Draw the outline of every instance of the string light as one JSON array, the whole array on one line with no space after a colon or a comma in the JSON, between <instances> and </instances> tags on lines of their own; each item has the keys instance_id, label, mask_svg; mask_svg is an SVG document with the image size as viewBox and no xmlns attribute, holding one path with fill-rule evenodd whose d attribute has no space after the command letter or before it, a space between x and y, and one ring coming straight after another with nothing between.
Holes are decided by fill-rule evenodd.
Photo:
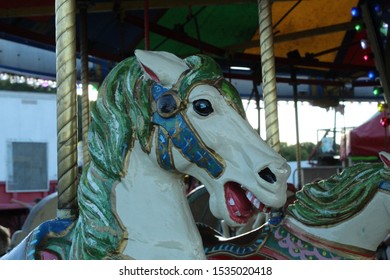
<instances>
[{"instance_id":1,"label":"string light","mask_svg":"<svg viewBox=\"0 0 390 280\"><path fill-rule=\"evenodd\" d=\"M41 87L44 88L50 88L55 89L57 86L56 81L52 80L38 78L28 77L20 75L15 75L7 73L4 73L0 72L0 81L6 81L8 80L10 84L25 84L32 87L37 88ZM89 84L88 89L88 93L89 99L90 101L94 101L96 100L98 95L98 91L97 86L93 84ZM77 82L76 87L76 93L79 95L83 94L82 93L82 84Z\"/></svg>"},{"instance_id":2,"label":"string light","mask_svg":"<svg viewBox=\"0 0 390 280\"><path fill-rule=\"evenodd\" d=\"M56 81L45 79L44 79L29 77L21 75L17 75L6 73L0 73L0 80L2 81L6 81L8 80L10 84L26 84L30 86L35 87L56 88Z\"/></svg>"},{"instance_id":3,"label":"string light","mask_svg":"<svg viewBox=\"0 0 390 280\"><path fill-rule=\"evenodd\" d=\"M360 9L357 7L352 7L351 9L351 13L352 17L356 18L359 17L360 17L361 13L360 14Z\"/></svg>"},{"instance_id":4,"label":"string light","mask_svg":"<svg viewBox=\"0 0 390 280\"><path fill-rule=\"evenodd\" d=\"M377 72L374 70L370 70L368 73L368 78L371 80L375 80L378 76Z\"/></svg>"},{"instance_id":5,"label":"string light","mask_svg":"<svg viewBox=\"0 0 390 280\"><path fill-rule=\"evenodd\" d=\"M359 23L355 25L355 30L359 32L360 31L363 29L363 25Z\"/></svg>"},{"instance_id":6,"label":"string light","mask_svg":"<svg viewBox=\"0 0 390 280\"><path fill-rule=\"evenodd\" d=\"M387 127L390 125L390 118L386 117L382 117L380 120L380 122L381 126L386 128Z\"/></svg>"},{"instance_id":7,"label":"string light","mask_svg":"<svg viewBox=\"0 0 390 280\"><path fill-rule=\"evenodd\" d=\"M378 103L378 106L377 107L379 112L383 112L382 113L386 111L388 108L387 104L383 103Z\"/></svg>"},{"instance_id":8,"label":"string light","mask_svg":"<svg viewBox=\"0 0 390 280\"><path fill-rule=\"evenodd\" d=\"M359 7L353 7L352 6L351 11L352 18L356 19L360 19L361 17L361 11ZM354 27L357 32L361 31L363 28L363 24L359 22L357 23L356 23Z\"/></svg>"},{"instance_id":9,"label":"string light","mask_svg":"<svg viewBox=\"0 0 390 280\"><path fill-rule=\"evenodd\" d=\"M362 49L365 50L368 48L368 41L365 39L361 39L360 44Z\"/></svg>"},{"instance_id":10,"label":"string light","mask_svg":"<svg viewBox=\"0 0 390 280\"><path fill-rule=\"evenodd\" d=\"M6 73L0 73L0 79L3 80L8 80L9 79L9 75Z\"/></svg>"},{"instance_id":11,"label":"string light","mask_svg":"<svg viewBox=\"0 0 390 280\"><path fill-rule=\"evenodd\" d=\"M377 3L374 7L375 12L379 15L381 14L382 10L380 5L378 4Z\"/></svg>"},{"instance_id":12,"label":"string light","mask_svg":"<svg viewBox=\"0 0 390 280\"><path fill-rule=\"evenodd\" d=\"M377 96L383 93L384 92L382 87L374 87L373 91L373 95L376 96Z\"/></svg>"}]
</instances>

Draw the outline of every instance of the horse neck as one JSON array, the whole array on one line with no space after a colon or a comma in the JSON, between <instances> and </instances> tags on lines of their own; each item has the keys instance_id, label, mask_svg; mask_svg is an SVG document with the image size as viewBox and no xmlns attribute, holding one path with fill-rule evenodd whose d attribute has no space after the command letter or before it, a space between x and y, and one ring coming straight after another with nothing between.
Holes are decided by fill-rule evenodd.
<instances>
[{"instance_id":1,"label":"horse neck","mask_svg":"<svg viewBox=\"0 0 390 280\"><path fill-rule=\"evenodd\" d=\"M308 226L303 224L292 217L289 217L286 222L291 225L295 226L299 231L303 231L316 239L333 242L344 245L349 245L358 248L365 249L371 251L376 251L378 246L384 239L390 231L390 197L389 193L379 191L363 210L351 218L334 225L320 227Z\"/></svg>"},{"instance_id":2,"label":"horse neck","mask_svg":"<svg viewBox=\"0 0 390 280\"><path fill-rule=\"evenodd\" d=\"M152 155L145 154L137 141L131 153L126 175L115 188L117 215L126 229L128 239L123 254L138 259L200 259L205 258L202 242L194 221L185 195L182 177L177 174L163 170L158 166Z\"/></svg>"}]
</instances>

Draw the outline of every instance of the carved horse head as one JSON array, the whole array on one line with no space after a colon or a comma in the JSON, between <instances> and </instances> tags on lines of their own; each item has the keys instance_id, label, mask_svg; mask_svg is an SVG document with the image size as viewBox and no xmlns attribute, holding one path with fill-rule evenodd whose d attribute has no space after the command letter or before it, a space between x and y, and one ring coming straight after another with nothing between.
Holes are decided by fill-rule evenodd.
<instances>
[{"instance_id":1,"label":"carved horse head","mask_svg":"<svg viewBox=\"0 0 390 280\"><path fill-rule=\"evenodd\" d=\"M169 53L161 52L150 52L137 50L135 54L147 77L153 81L152 87L153 109L152 122L157 126L158 160L161 167L193 176L204 183L210 195L210 209L216 217L225 220L231 225L244 224L257 211L266 211L272 207L279 208L286 202L286 183L290 170L285 160L265 143L250 125L246 119L239 93L230 83L223 78L220 68L213 60L205 56L193 56L183 60Z\"/></svg>"}]
</instances>

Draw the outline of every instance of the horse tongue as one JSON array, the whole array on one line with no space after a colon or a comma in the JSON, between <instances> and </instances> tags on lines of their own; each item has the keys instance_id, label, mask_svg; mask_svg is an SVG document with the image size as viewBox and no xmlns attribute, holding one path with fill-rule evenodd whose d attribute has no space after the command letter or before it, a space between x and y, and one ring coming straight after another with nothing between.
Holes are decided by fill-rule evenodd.
<instances>
[{"instance_id":1,"label":"horse tongue","mask_svg":"<svg viewBox=\"0 0 390 280\"><path fill-rule=\"evenodd\" d=\"M229 210L236 216L243 217L248 217L252 215L252 205L246 197L245 192L240 186L239 184L233 182L229 182L225 184L225 194Z\"/></svg>"}]
</instances>

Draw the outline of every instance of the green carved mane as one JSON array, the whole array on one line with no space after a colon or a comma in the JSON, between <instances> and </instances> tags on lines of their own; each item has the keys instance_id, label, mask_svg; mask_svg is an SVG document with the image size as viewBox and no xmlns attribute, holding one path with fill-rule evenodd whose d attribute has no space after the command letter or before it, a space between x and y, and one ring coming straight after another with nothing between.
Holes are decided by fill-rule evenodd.
<instances>
[{"instance_id":1,"label":"green carved mane","mask_svg":"<svg viewBox=\"0 0 390 280\"><path fill-rule=\"evenodd\" d=\"M111 72L104 81L99 90L99 96L96 102L91 104L91 124L89 129L88 140L91 162L85 169L82 175L78 189L79 215L73 234L73 240L69 258L76 259L120 258L119 249L125 233L118 219L113 211L113 205L112 196L113 188L124 174L126 157L132 146L134 139L138 139L143 149L147 150L148 143L152 127L150 120L150 110L149 98L147 94L147 83L143 81L137 83L142 73L139 65L133 57L119 63Z\"/></svg>"},{"instance_id":2,"label":"green carved mane","mask_svg":"<svg viewBox=\"0 0 390 280\"><path fill-rule=\"evenodd\" d=\"M288 215L290 215L299 221L307 225L316 226L329 225L337 223L349 218L361 211L377 192L381 182L390 180L390 176L388 168L384 167L383 163L367 164L362 163L345 169L341 174L337 174L326 180L310 183L304 186L303 189L296 194L297 199L294 204L288 206Z\"/></svg>"},{"instance_id":3,"label":"green carved mane","mask_svg":"<svg viewBox=\"0 0 390 280\"><path fill-rule=\"evenodd\" d=\"M122 258L121 251L126 233L119 219L113 210L115 203L113 199L113 190L115 186L125 174L127 159L135 140L139 141L145 153L149 153L153 126L151 119L152 110L150 89L153 82L143 78L143 72L135 57L124 60L118 64L105 79L100 89L97 101L91 104L91 122L88 139L91 162L84 168L78 188L79 216L72 229L65 236L65 243L71 244L69 249L63 248L57 249L64 259L115 259ZM245 118L245 113L239 95L234 87L222 78L222 73L218 65L210 58L198 55L186 58L185 62L189 65L190 69L181 80L178 86L178 93L181 99L185 100L191 90L196 84L205 83L214 84L230 105Z\"/></svg>"}]
</instances>

